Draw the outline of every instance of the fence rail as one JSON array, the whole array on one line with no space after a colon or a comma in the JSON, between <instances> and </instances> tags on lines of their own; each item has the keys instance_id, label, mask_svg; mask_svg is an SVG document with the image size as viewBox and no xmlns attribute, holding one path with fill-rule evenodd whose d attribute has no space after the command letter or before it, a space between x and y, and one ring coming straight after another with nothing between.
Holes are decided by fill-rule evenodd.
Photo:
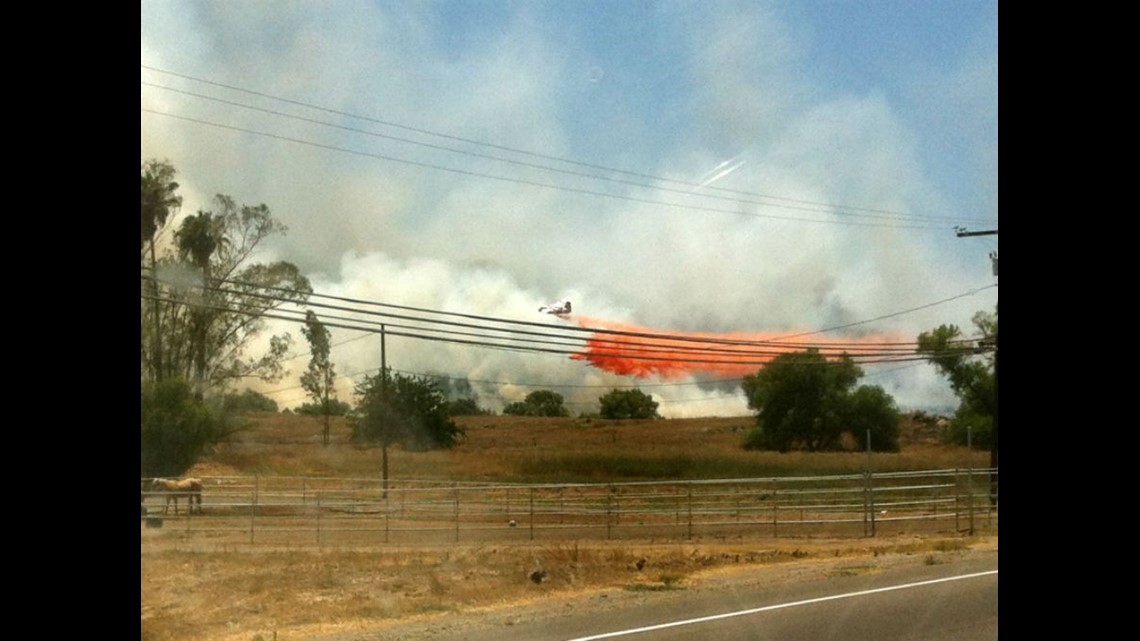
<instances>
[{"instance_id":1,"label":"fence rail","mask_svg":"<svg viewBox=\"0 0 1140 641\"><path fill-rule=\"evenodd\" d=\"M655 482L520 485L416 481L392 481L386 490L377 479L252 476L203 477L202 512L188 511L185 496L167 508L164 492L142 492L142 519L151 536L225 544L334 545L406 544L464 542L650 538L673 540L707 536L758 536L809 535L874 536L881 532L971 531L997 527L996 469L945 469L924 471L830 476Z\"/></svg>"}]
</instances>

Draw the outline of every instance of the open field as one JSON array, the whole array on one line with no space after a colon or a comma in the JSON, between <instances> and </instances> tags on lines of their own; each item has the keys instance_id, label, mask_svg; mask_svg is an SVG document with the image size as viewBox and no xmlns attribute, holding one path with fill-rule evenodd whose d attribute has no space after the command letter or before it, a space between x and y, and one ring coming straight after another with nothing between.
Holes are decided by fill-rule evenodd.
<instances>
[{"instance_id":1,"label":"open field","mask_svg":"<svg viewBox=\"0 0 1140 641\"><path fill-rule=\"evenodd\" d=\"M791 576L807 564L839 564L834 571L873 571L873 565L904 556L914 562L943 563L980 548L996 548L996 529L969 537L953 532L846 538L811 536L765 539L712 536L683 541L651 540L469 543L438 545L309 548L215 545L197 540L170 548L143 532L141 573L142 639L254 641L314 639L416 620L444 622L478 613L496 617L520 603L540 603L547 608L580 594L602 591L618 596L663 590L700 590L716 575L742 568ZM531 482L717 478L851 473L867 466L866 453L786 454L747 452L739 447L751 418L619 422L508 417L469 417L462 420L469 437L452 452L392 452L392 479ZM332 447L320 446L320 426L314 418L288 415L254 416L250 428L219 448L190 471L198 476L293 475L377 478L380 451L349 445L347 425L337 422ZM989 454L946 447L909 425L899 454L872 454L871 463L877 471L986 466ZM540 583L529 578L537 569L545 572Z\"/></svg>"},{"instance_id":2,"label":"open field","mask_svg":"<svg viewBox=\"0 0 1140 641\"><path fill-rule=\"evenodd\" d=\"M740 445L755 420L750 417L619 421L595 419L470 416L456 419L467 432L461 445L448 451L404 452L397 448L390 452L393 478L426 480L524 482L595 482L792 476L861 473L868 463L865 452L811 454L746 451ZM188 475L219 476L244 474L378 478L381 451L374 447L356 447L349 443L350 428L342 417L333 419L331 447L320 447L320 424L316 418L286 414L251 415L249 429L239 433L189 471ZM871 466L878 472L962 467L987 468L989 453L940 445L935 435L913 422L904 424L902 452L891 454L872 454Z\"/></svg>"}]
</instances>

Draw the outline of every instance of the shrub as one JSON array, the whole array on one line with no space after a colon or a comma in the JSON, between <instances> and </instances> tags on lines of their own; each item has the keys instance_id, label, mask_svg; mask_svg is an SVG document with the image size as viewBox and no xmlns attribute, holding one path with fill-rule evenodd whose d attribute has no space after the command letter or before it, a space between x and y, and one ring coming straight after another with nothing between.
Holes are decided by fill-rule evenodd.
<instances>
[{"instance_id":1,"label":"shrub","mask_svg":"<svg viewBox=\"0 0 1140 641\"><path fill-rule=\"evenodd\" d=\"M657 418L661 416L657 413L658 403L651 398L653 397L638 390L621 390L615 389L599 398L600 414L603 418L612 419L629 419L634 418L639 419Z\"/></svg>"},{"instance_id":2,"label":"shrub","mask_svg":"<svg viewBox=\"0 0 1140 641\"><path fill-rule=\"evenodd\" d=\"M225 395L223 399L223 411L236 413L245 412L278 412L278 404L272 399L251 389L246 389L240 394L232 392Z\"/></svg>"},{"instance_id":3,"label":"shrub","mask_svg":"<svg viewBox=\"0 0 1140 641\"><path fill-rule=\"evenodd\" d=\"M157 382L143 383L141 399L141 477L179 476L192 466L207 448L229 433L223 416L196 398L190 385L184 379L172 378Z\"/></svg>"}]
</instances>

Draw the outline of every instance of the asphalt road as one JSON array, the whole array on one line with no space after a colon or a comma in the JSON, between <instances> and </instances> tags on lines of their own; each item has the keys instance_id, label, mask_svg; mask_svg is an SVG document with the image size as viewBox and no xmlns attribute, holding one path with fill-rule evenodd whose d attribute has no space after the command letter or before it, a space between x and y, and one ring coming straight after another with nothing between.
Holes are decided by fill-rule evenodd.
<instances>
[{"instance_id":1,"label":"asphalt road","mask_svg":"<svg viewBox=\"0 0 1140 641\"><path fill-rule=\"evenodd\" d=\"M535 602L525 609L446 617L435 622L353 635L363 641L429 640L470 641L689 641L696 639L852 641L867 640L883 641L917 639L934 641L983 640L998 638L998 597L997 552L973 554L953 562L926 565L918 559L871 568L849 563L807 571L799 579L768 584L761 573L746 572L702 589L636 594L603 592L559 602Z\"/></svg>"}]
</instances>

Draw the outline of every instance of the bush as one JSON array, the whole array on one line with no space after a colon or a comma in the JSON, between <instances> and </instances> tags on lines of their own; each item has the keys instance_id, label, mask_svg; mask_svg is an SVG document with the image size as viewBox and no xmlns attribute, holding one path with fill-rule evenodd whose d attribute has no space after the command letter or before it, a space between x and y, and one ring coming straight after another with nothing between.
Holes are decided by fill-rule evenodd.
<instances>
[{"instance_id":1,"label":"bush","mask_svg":"<svg viewBox=\"0 0 1140 641\"><path fill-rule=\"evenodd\" d=\"M850 434L861 447L866 448L867 432L871 431L871 448L878 451L897 451L900 428L898 412L893 399L879 386L855 386L864 373L847 354L830 361L815 348L803 352L782 354L753 375L746 376L742 384L750 407L756 411L757 428L747 435L744 445L746 449L760 449L784 452L794 449L813 451L842 450L844 433Z\"/></svg>"},{"instance_id":2,"label":"bush","mask_svg":"<svg viewBox=\"0 0 1140 641\"><path fill-rule=\"evenodd\" d=\"M332 397L329 401L329 416L346 416L352 409L350 404ZM320 404L312 403L305 403L296 409L297 414L313 416L325 416L323 408Z\"/></svg>"},{"instance_id":3,"label":"bush","mask_svg":"<svg viewBox=\"0 0 1140 641\"><path fill-rule=\"evenodd\" d=\"M980 450L990 450L993 442L993 417L981 415L970 411L964 405L959 407L946 429L943 437L946 442L955 445L966 446L968 442L973 449Z\"/></svg>"},{"instance_id":4,"label":"bush","mask_svg":"<svg viewBox=\"0 0 1140 641\"><path fill-rule=\"evenodd\" d=\"M357 442L372 442L386 446L399 443L409 450L421 450L453 447L464 435L464 430L451 420L448 413L448 404L436 383L432 379L393 374L389 371L386 378L382 375L368 376L356 388L359 401L353 421L353 440Z\"/></svg>"},{"instance_id":5,"label":"bush","mask_svg":"<svg viewBox=\"0 0 1140 641\"><path fill-rule=\"evenodd\" d=\"M141 477L180 476L194 464L207 448L229 433L223 416L213 411L200 400L195 399L191 386L183 379L174 378L155 383L144 383L141 398Z\"/></svg>"},{"instance_id":6,"label":"bush","mask_svg":"<svg viewBox=\"0 0 1140 641\"><path fill-rule=\"evenodd\" d=\"M609 419L639 419L658 418L661 416L657 413L658 403L651 398L653 397L638 390L621 390L615 389L599 398L601 417Z\"/></svg>"},{"instance_id":7,"label":"bush","mask_svg":"<svg viewBox=\"0 0 1140 641\"><path fill-rule=\"evenodd\" d=\"M563 406L564 400L563 395L547 390L540 390L529 393L524 401L510 403L504 408L503 413L509 415L552 417L564 417L569 416L569 411Z\"/></svg>"},{"instance_id":8,"label":"bush","mask_svg":"<svg viewBox=\"0 0 1140 641\"><path fill-rule=\"evenodd\" d=\"M484 409L479 406L474 398L463 398L451 401L448 405L448 414L451 416L463 416L486 415L493 414L490 410Z\"/></svg>"},{"instance_id":9,"label":"bush","mask_svg":"<svg viewBox=\"0 0 1140 641\"><path fill-rule=\"evenodd\" d=\"M253 390L247 389L240 394L231 392L226 394L223 399L223 409L228 413L255 412L278 412L278 404L272 399Z\"/></svg>"}]
</instances>

